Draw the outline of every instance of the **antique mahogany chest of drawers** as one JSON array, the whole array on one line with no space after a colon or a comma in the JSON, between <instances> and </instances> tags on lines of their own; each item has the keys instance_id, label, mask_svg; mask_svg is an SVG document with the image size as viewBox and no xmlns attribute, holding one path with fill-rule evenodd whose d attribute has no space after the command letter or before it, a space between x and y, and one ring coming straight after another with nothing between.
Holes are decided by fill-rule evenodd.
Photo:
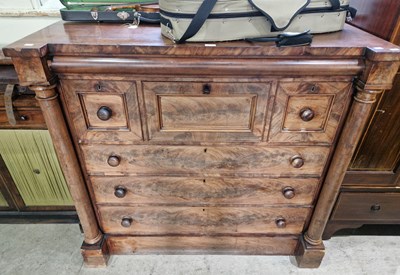
<instances>
[{"instance_id":1,"label":"antique mahogany chest of drawers","mask_svg":"<svg viewBox=\"0 0 400 275\"><path fill-rule=\"evenodd\" d=\"M235 42L212 44L191 44L177 45L161 37L159 27L143 26L133 29L117 25L91 25L60 22L9 46L3 51L12 58L21 82L34 90L50 130L80 218L85 235L82 251L86 264L93 266L105 265L109 254L163 253L205 253L294 255L300 267L317 267L325 253L321 237L353 151L377 94L390 86L399 65L400 51L396 46L349 26L342 32L316 36L311 47L278 48L272 43Z\"/></svg>"}]
</instances>

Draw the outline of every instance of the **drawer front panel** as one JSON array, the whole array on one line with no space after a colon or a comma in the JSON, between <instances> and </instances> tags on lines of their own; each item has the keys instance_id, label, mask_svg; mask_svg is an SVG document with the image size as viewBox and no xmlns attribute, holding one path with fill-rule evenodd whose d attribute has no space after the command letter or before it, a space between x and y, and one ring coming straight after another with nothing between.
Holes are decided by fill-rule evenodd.
<instances>
[{"instance_id":1,"label":"drawer front panel","mask_svg":"<svg viewBox=\"0 0 400 275\"><path fill-rule=\"evenodd\" d=\"M273 236L215 236L113 236L108 234L107 239L108 248L111 254L123 255L132 254L166 254L170 255L176 254L180 255L197 254L213 254L232 255L236 254L241 255L294 255L298 242L298 237L293 235Z\"/></svg>"},{"instance_id":2,"label":"drawer front panel","mask_svg":"<svg viewBox=\"0 0 400 275\"><path fill-rule=\"evenodd\" d=\"M371 221L374 223L381 221L389 222L387 221L400 222L400 193L350 193L342 192L339 197L335 209L331 218L332 220L349 221Z\"/></svg>"},{"instance_id":3,"label":"drawer front panel","mask_svg":"<svg viewBox=\"0 0 400 275\"><path fill-rule=\"evenodd\" d=\"M278 90L273 112L272 122L268 139L271 142L299 142L310 143L317 142L331 144L333 141L338 127L349 98L351 94L350 90L351 86L349 82L281 82L278 86Z\"/></svg>"},{"instance_id":4,"label":"drawer front panel","mask_svg":"<svg viewBox=\"0 0 400 275\"><path fill-rule=\"evenodd\" d=\"M129 143L143 140L135 82L121 81L78 80L61 80L62 94L65 100L65 105L78 136L82 143L90 142L97 143L107 142L110 143Z\"/></svg>"},{"instance_id":5,"label":"drawer front panel","mask_svg":"<svg viewBox=\"0 0 400 275\"><path fill-rule=\"evenodd\" d=\"M124 130L128 129L127 117L125 111L125 99L123 95L102 94L100 97L98 94L80 94L80 99L82 107L85 112L86 116L86 121L88 129L93 130L98 129L96 130L107 129ZM99 112L103 112L102 116ZM109 117L108 119L107 114Z\"/></svg>"},{"instance_id":6,"label":"drawer front panel","mask_svg":"<svg viewBox=\"0 0 400 275\"><path fill-rule=\"evenodd\" d=\"M245 175L253 177L270 175L284 177L303 175L319 176L322 172L329 153L329 147L279 147L273 148L265 147L241 146L229 147L225 146L211 147L189 146L145 146L85 145L81 146L85 159L85 164L90 175L167 175L171 176L178 175L199 175L204 176Z\"/></svg>"},{"instance_id":7,"label":"drawer front panel","mask_svg":"<svg viewBox=\"0 0 400 275\"><path fill-rule=\"evenodd\" d=\"M99 207L101 225L105 233L118 234L156 235L161 234L239 234L243 233L274 234L299 234L303 229L305 221L310 211L310 208L281 208L251 207L247 208L231 207L119 207L105 207Z\"/></svg>"},{"instance_id":8,"label":"drawer front panel","mask_svg":"<svg viewBox=\"0 0 400 275\"><path fill-rule=\"evenodd\" d=\"M144 82L143 87L149 133L150 140L177 142L194 141L260 141L264 128L266 111L271 83L239 83L233 79L231 82L222 83L178 82Z\"/></svg>"},{"instance_id":9,"label":"drawer front panel","mask_svg":"<svg viewBox=\"0 0 400 275\"><path fill-rule=\"evenodd\" d=\"M5 110L0 110L0 128L39 128L44 129L47 127L42 113L40 109L36 109L18 109L14 110L14 116L16 120L16 125L12 125L10 124Z\"/></svg>"},{"instance_id":10,"label":"drawer front panel","mask_svg":"<svg viewBox=\"0 0 400 275\"><path fill-rule=\"evenodd\" d=\"M262 204L266 205L279 204L311 204L319 181L318 179L288 179L218 178L197 178L175 177L91 177L91 180L97 203L102 204L112 203L139 204L204 204Z\"/></svg>"}]
</instances>

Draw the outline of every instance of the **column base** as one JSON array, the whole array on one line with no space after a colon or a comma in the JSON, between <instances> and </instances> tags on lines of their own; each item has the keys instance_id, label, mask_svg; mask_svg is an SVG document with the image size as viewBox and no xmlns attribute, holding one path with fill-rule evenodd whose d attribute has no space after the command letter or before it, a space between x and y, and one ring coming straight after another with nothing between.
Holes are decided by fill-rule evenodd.
<instances>
[{"instance_id":1,"label":"column base","mask_svg":"<svg viewBox=\"0 0 400 275\"><path fill-rule=\"evenodd\" d=\"M299 241L300 241L296 251L296 255L291 257L291 262L300 268L318 268L320 265L325 254L325 248L323 244L324 243L322 243L318 245L312 245L310 244L305 241L303 236L301 236Z\"/></svg>"},{"instance_id":2,"label":"column base","mask_svg":"<svg viewBox=\"0 0 400 275\"><path fill-rule=\"evenodd\" d=\"M106 267L109 259L109 253L107 243L105 239L105 236L103 235L102 239L98 242L94 244L88 244L84 242L83 243L81 247L81 253L83 257L85 266L91 268L102 268Z\"/></svg>"}]
</instances>

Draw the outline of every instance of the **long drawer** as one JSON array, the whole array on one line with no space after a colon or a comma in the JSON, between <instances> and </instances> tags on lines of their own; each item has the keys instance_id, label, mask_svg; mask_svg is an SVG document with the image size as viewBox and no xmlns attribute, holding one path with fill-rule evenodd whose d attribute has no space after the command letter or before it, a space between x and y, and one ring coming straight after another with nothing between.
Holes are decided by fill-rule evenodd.
<instances>
[{"instance_id":1,"label":"long drawer","mask_svg":"<svg viewBox=\"0 0 400 275\"><path fill-rule=\"evenodd\" d=\"M216 254L231 255L235 254L244 255L294 255L298 242L298 237L294 235L270 236L176 236L117 236L107 235L108 248L111 254L124 254L158 254L162 253L170 255L175 254L185 255L192 254Z\"/></svg>"},{"instance_id":2,"label":"long drawer","mask_svg":"<svg viewBox=\"0 0 400 275\"><path fill-rule=\"evenodd\" d=\"M115 203L134 204L177 204L181 205L218 204L265 205L288 204L311 204L318 185L319 180L315 178L303 179L271 179L249 178L203 178L195 177L191 178L185 177L91 177L91 181L97 204L111 204Z\"/></svg>"},{"instance_id":3,"label":"long drawer","mask_svg":"<svg viewBox=\"0 0 400 275\"><path fill-rule=\"evenodd\" d=\"M329 147L266 147L244 146L217 146L213 147L189 146L149 146L83 145L82 149L88 173L94 175L158 175L190 175L215 176L231 175L238 176L242 175L254 177L259 176L271 176L287 177L305 175L320 177L329 153Z\"/></svg>"},{"instance_id":4,"label":"long drawer","mask_svg":"<svg viewBox=\"0 0 400 275\"><path fill-rule=\"evenodd\" d=\"M331 220L340 221L359 221L375 223L379 221L382 222L400 222L400 213L399 209L400 203L400 193L365 193L359 192L351 193L342 192L339 197L332 215Z\"/></svg>"},{"instance_id":5,"label":"long drawer","mask_svg":"<svg viewBox=\"0 0 400 275\"><path fill-rule=\"evenodd\" d=\"M245 233L258 234L299 234L303 229L304 225L311 208L257 207L181 207L170 206L166 207L162 206L157 207L153 206L143 207L109 206L99 206L99 210L101 226L105 233L115 234L142 235L183 234L194 234L198 235L219 234L241 234Z\"/></svg>"}]
</instances>

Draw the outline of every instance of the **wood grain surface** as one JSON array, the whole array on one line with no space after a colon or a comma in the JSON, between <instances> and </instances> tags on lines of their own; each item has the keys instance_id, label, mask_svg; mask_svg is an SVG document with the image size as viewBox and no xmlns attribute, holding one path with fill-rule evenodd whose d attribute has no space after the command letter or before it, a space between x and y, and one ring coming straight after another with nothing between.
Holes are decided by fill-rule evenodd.
<instances>
[{"instance_id":1,"label":"wood grain surface","mask_svg":"<svg viewBox=\"0 0 400 275\"><path fill-rule=\"evenodd\" d=\"M353 157L349 170L358 171L383 171L392 172L397 169L400 159L400 101L400 73L398 73L393 84L393 89L385 92L375 109L369 125L357 150ZM391 185L392 181L386 181L386 185Z\"/></svg>"},{"instance_id":2,"label":"wood grain surface","mask_svg":"<svg viewBox=\"0 0 400 275\"><path fill-rule=\"evenodd\" d=\"M351 221L368 223L370 220L373 224L379 221L396 223L400 223L400 213L399 211L400 193L382 193L342 192L339 197L331 218L332 221Z\"/></svg>"},{"instance_id":3,"label":"wood grain surface","mask_svg":"<svg viewBox=\"0 0 400 275\"><path fill-rule=\"evenodd\" d=\"M101 218L100 221L101 226L105 233L113 234L144 235L187 234L198 235L221 234L243 234L247 233L258 234L299 234L302 232L306 219L310 212L310 208L268 207L185 207L164 206L160 207L152 206L141 207L119 206L99 206L98 210ZM280 218L286 219L286 227L280 229L276 224L276 220ZM123 218L130 219L132 223L130 227L123 227L121 224Z\"/></svg>"},{"instance_id":4,"label":"wood grain surface","mask_svg":"<svg viewBox=\"0 0 400 275\"><path fill-rule=\"evenodd\" d=\"M110 140L116 142L122 142L126 140L142 141L142 130L135 82L119 81L104 81L100 79L92 80L61 80L61 95L65 101L65 106L71 119L72 127L76 130L77 138L84 142L100 142L106 140ZM97 111L103 106L109 107L112 111L111 119L104 121L97 117Z\"/></svg>"},{"instance_id":5,"label":"wood grain surface","mask_svg":"<svg viewBox=\"0 0 400 275\"><path fill-rule=\"evenodd\" d=\"M149 131L149 139L167 141L199 141L203 140L240 141L260 141L264 130L265 118L271 85L271 83L239 83L232 79L225 79L226 83L216 82L187 82L183 78L181 82L143 82L143 92L146 110L146 115Z\"/></svg>"},{"instance_id":6,"label":"wood grain surface","mask_svg":"<svg viewBox=\"0 0 400 275\"><path fill-rule=\"evenodd\" d=\"M280 82L278 85L278 90L274 106L270 132L268 139L271 142L319 142L329 144L333 142L338 127L342 118L343 113L350 98L351 82L297 82ZM314 117L309 121L303 121L301 118L301 111L307 107L314 112Z\"/></svg>"},{"instance_id":7,"label":"wood grain surface","mask_svg":"<svg viewBox=\"0 0 400 275\"><path fill-rule=\"evenodd\" d=\"M324 253L321 237L355 147L366 124L372 101L381 90L390 88L400 60L400 48L346 24L343 31L314 36L312 45L296 47L278 47L273 43L253 43L245 41L217 43L211 47L202 43L176 44L160 35L158 26L143 25L136 29L110 24L88 24L59 22L4 48L5 55L12 58L22 85L39 85L35 91L48 99L40 104L51 126L56 144L85 232L86 241L93 243L102 237L96 224L100 222L103 231L117 236L107 236L111 253L133 253L137 251L201 251L255 254L296 254L300 267L317 267L321 261ZM138 200L142 203L92 201L105 192L104 199L113 194L108 185L115 189L114 183L107 183L107 190L94 192L90 179L92 175L97 189L97 177L115 179L115 183L125 183L134 178L145 180L127 186L126 200ZM298 184L300 203L282 203L277 192L287 183ZM116 115L103 122L96 119L98 107L109 102ZM309 198L307 179L314 179L311 189L320 193L310 204L304 204ZM351 111L347 113L351 86L356 86L359 92L352 104ZM63 110L56 103L56 94L50 85L57 82ZM315 113L312 119L298 118L304 107ZM204 205L180 203L184 200L204 200ZM326 181L315 189L315 183L326 176ZM343 123L342 137L338 139L337 132ZM94 258L107 254L99 249ZM63 113L67 116L69 127L64 124ZM271 200L271 206L256 203ZM120 181L111 176L128 176ZM152 198L168 203L151 203ZM76 148L69 143L70 132ZM161 183L167 176L171 181ZM81 178L80 167L85 174ZM153 184L152 178L160 180Z\"/></svg>"},{"instance_id":8,"label":"wood grain surface","mask_svg":"<svg viewBox=\"0 0 400 275\"><path fill-rule=\"evenodd\" d=\"M13 108L14 116L16 120L16 125L11 125L6 114L4 97L4 93L5 89L3 91L2 87L6 88L0 84L0 128L6 128L29 129L45 129L47 128L41 111L39 105L36 100L34 95L19 95L13 98L12 104Z\"/></svg>"},{"instance_id":9,"label":"wood grain surface","mask_svg":"<svg viewBox=\"0 0 400 275\"><path fill-rule=\"evenodd\" d=\"M241 255L293 255L298 241L297 236L275 236L271 237L265 236L260 237L248 236L204 236L200 237L192 236L165 236L161 237L153 236L137 236L133 237L127 236L108 236L107 241L110 253L115 254L185 254L223 254L230 255L234 254Z\"/></svg>"},{"instance_id":10,"label":"wood grain surface","mask_svg":"<svg viewBox=\"0 0 400 275\"><path fill-rule=\"evenodd\" d=\"M237 146L157 146L123 145L119 146L113 145L81 145L88 173L92 175L163 175L183 175L219 176L228 175L234 176L246 175L247 177L266 176L284 177L305 175L315 177L320 177L330 151L330 147L271 147ZM299 168L292 167L291 159L296 156L301 156L305 164ZM115 156L120 160L120 164L112 168L107 162L110 156Z\"/></svg>"},{"instance_id":11,"label":"wood grain surface","mask_svg":"<svg viewBox=\"0 0 400 275\"><path fill-rule=\"evenodd\" d=\"M90 177L97 204L162 204L185 205L213 205L217 204L246 205L302 204L309 205L312 203L318 184L319 180L314 178L304 179L290 179L286 178L274 179L240 178L208 178L186 177ZM293 198L285 198L283 190L288 187L293 188L295 194ZM114 195L115 189L121 187L127 191L123 198L119 198Z\"/></svg>"}]
</instances>

